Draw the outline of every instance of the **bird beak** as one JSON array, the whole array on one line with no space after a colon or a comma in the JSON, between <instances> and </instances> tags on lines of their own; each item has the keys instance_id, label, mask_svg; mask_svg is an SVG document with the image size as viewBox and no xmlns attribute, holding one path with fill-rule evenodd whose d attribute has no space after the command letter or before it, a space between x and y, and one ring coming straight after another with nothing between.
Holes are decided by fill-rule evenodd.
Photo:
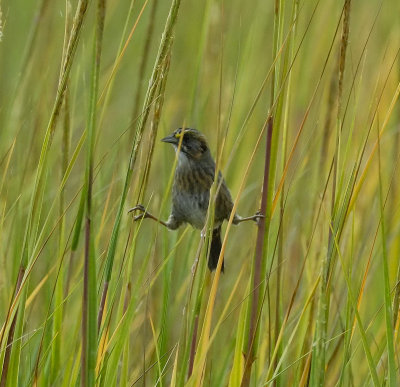
<instances>
[{"instance_id":1,"label":"bird beak","mask_svg":"<svg viewBox=\"0 0 400 387\"><path fill-rule=\"evenodd\" d=\"M168 135L170 136L165 137L162 139L161 140L162 142L174 144L178 144L179 140L173 135Z\"/></svg>"}]
</instances>

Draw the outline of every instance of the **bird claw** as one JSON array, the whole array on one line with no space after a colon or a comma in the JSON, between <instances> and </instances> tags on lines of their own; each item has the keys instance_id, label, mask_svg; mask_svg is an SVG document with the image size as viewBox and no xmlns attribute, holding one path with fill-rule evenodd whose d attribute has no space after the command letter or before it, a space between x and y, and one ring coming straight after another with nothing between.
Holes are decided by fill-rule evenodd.
<instances>
[{"instance_id":1,"label":"bird claw","mask_svg":"<svg viewBox=\"0 0 400 387\"><path fill-rule=\"evenodd\" d=\"M140 204L137 204L136 206L128 210L128 214L129 213L133 212L137 210L144 212L146 212L146 210L144 206Z\"/></svg>"},{"instance_id":2,"label":"bird claw","mask_svg":"<svg viewBox=\"0 0 400 387\"><path fill-rule=\"evenodd\" d=\"M260 220L261 219L267 217L260 212L262 211L257 211L254 216L254 221L258 224Z\"/></svg>"},{"instance_id":3,"label":"bird claw","mask_svg":"<svg viewBox=\"0 0 400 387\"><path fill-rule=\"evenodd\" d=\"M148 214L144 206L140 204L139 204L134 207L128 210L128 214L135 211L140 211L143 213L139 215L137 215L135 216L133 220L135 221L147 218L148 216Z\"/></svg>"}]
</instances>

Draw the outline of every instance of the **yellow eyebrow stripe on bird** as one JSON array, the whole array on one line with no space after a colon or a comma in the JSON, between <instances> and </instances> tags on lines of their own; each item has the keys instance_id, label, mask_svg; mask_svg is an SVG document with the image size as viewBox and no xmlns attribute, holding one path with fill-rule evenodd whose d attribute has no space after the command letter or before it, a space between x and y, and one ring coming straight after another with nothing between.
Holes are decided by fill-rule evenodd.
<instances>
[{"instance_id":1,"label":"yellow eyebrow stripe on bird","mask_svg":"<svg viewBox=\"0 0 400 387\"><path fill-rule=\"evenodd\" d=\"M183 131L182 131L175 133L174 137L179 138L183 136Z\"/></svg>"}]
</instances>

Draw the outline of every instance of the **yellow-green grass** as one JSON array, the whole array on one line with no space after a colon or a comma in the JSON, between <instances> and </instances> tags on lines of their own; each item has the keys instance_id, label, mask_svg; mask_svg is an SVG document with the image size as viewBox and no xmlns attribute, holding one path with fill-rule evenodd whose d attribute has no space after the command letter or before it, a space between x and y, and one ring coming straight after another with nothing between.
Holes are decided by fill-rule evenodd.
<instances>
[{"instance_id":1,"label":"yellow-green grass","mask_svg":"<svg viewBox=\"0 0 400 387\"><path fill-rule=\"evenodd\" d=\"M73 0L41 1L1 0L0 98L0 385L122 385L198 386L331 385L398 385L399 365L400 238L398 169L400 152L399 64L400 6L397 1L327 1L153 0ZM214 157L231 190L237 212L247 216L261 209L265 217L257 224L232 225L232 218L224 225L223 246L225 273L221 273L221 263L211 275L206 265L209 234L203 241L199 231L188 226L172 232L149 219L134 223L127 210L139 202L164 219L169 215L172 181L176 160L173 150L158 140L182 125L197 128L206 134ZM214 204L211 200L207 224L212 227ZM219 188L210 189L213 198Z\"/></svg>"}]
</instances>

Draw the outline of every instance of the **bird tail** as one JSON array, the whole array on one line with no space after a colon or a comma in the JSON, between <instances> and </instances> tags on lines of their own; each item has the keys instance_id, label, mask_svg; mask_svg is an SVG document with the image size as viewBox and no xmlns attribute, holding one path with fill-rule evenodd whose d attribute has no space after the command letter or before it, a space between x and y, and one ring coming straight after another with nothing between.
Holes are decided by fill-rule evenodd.
<instances>
[{"instance_id":1,"label":"bird tail","mask_svg":"<svg viewBox=\"0 0 400 387\"><path fill-rule=\"evenodd\" d=\"M212 271L216 269L218 264L218 261L221 250L222 245L221 240L221 225L213 230L209 256L208 263L208 267L210 271ZM221 271L224 272L224 261L222 261L222 264Z\"/></svg>"}]
</instances>

